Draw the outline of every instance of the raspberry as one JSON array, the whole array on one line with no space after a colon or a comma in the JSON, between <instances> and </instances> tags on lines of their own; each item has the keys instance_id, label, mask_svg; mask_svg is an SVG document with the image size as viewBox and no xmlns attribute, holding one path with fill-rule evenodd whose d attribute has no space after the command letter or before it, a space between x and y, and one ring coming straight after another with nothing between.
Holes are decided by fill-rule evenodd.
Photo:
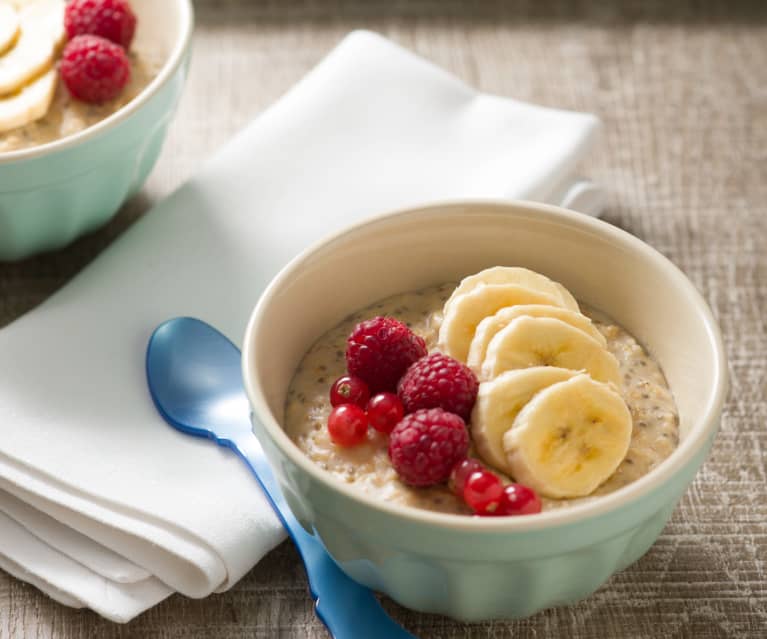
<instances>
[{"instance_id":1,"label":"raspberry","mask_svg":"<svg viewBox=\"0 0 767 639\"><path fill-rule=\"evenodd\" d=\"M388 453L393 466L405 483L419 487L434 485L447 480L454 465L461 459L465 457L468 450L469 440L464 421L458 416L438 408L421 410L406 416L394 428L390 436Z\"/></svg>"},{"instance_id":2,"label":"raspberry","mask_svg":"<svg viewBox=\"0 0 767 639\"><path fill-rule=\"evenodd\" d=\"M60 65L61 76L71 94L77 99L91 103L108 101L118 96L130 79L130 63L122 47L98 36L90 35L80 35L71 40L64 49Z\"/></svg>"},{"instance_id":3,"label":"raspberry","mask_svg":"<svg viewBox=\"0 0 767 639\"><path fill-rule=\"evenodd\" d=\"M394 391L400 378L411 364L427 354L424 340L415 334L405 325L393 318L380 316L360 323L356 326L347 340L346 357L348 372L363 379L368 385L372 393L383 391Z\"/></svg>"},{"instance_id":4,"label":"raspberry","mask_svg":"<svg viewBox=\"0 0 767 639\"><path fill-rule=\"evenodd\" d=\"M79 35L96 35L112 41L128 50L132 41L136 26L136 17L127 0L72 0L65 8L64 24L68 38L72 39Z\"/></svg>"},{"instance_id":5,"label":"raspberry","mask_svg":"<svg viewBox=\"0 0 767 639\"><path fill-rule=\"evenodd\" d=\"M407 413L421 409L438 407L457 414L465 420L469 419L478 392L478 382L473 372L461 362L441 353L433 353L412 364L399 381L398 392Z\"/></svg>"},{"instance_id":6,"label":"raspberry","mask_svg":"<svg viewBox=\"0 0 767 639\"><path fill-rule=\"evenodd\" d=\"M510 484L504 487L499 506L499 514L504 515L517 515L536 514L541 512L542 506L541 500L535 491L525 485L519 484Z\"/></svg>"}]
</instances>

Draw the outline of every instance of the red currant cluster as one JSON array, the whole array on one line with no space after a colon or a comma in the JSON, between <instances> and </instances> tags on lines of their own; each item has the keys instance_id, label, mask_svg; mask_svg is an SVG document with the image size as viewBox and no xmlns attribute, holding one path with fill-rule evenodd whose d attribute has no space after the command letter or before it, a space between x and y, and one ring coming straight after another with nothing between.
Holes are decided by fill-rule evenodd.
<instances>
[{"instance_id":1,"label":"red currant cluster","mask_svg":"<svg viewBox=\"0 0 767 639\"><path fill-rule=\"evenodd\" d=\"M449 481L453 490L477 515L488 516L528 514L541 512L541 501L531 488L517 484L503 485L500 479L474 459L468 458L469 440L466 424L476 399L478 383L472 371L459 361L440 353L427 354L424 341L398 320L387 317L377 317L357 325L347 340L346 360L348 373L335 381L330 390L331 411L328 421L328 431L333 441L340 446L356 446L366 441L369 427L389 436L388 454L394 468L405 483L418 487L431 486Z\"/></svg>"},{"instance_id":2,"label":"red currant cluster","mask_svg":"<svg viewBox=\"0 0 767 639\"><path fill-rule=\"evenodd\" d=\"M345 375L336 380L330 390L330 402L333 407L328 420L328 430L333 441L342 446L354 446L366 440L369 425L380 433L389 434L404 415L404 409L402 403L396 394L389 392L378 393L371 397L367 384L360 377Z\"/></svg>"},{"instance_id":3,"label":"red currant cluster","mask_svg":"<svg viewBox=\"0 0 767 639\"><path fill-rule=\"evenodd\" d=\"M450 476L450 486L455 495L462 498L469 507L477 514L483 516L502 516L531 514L540 513L542 506L541 501L535 491L525 485L513 483L504 486L500 479L475 459L466 458L454 466Z\"/></svg>"}]
</instances>

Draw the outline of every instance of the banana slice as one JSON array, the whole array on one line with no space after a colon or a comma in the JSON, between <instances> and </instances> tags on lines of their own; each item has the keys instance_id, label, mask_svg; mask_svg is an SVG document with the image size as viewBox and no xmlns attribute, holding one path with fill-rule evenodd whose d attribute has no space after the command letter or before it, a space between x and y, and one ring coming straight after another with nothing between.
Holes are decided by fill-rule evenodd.
<instances>
[{"instance_id":1,"label":"banana slice","mask_svg":"<svg viewBox=\"0 0 767 639\"><path fill-rule=\"evenodd\" d=\"M44 116L47 112L56 89L57 81L57 71L52 69L24 88L20 92L8 97L0 98L0 133L28 124Z\"/></svg>"},{"instance_id":2,"label":"banana slice","mask_svg":"<svg viewBox=\"0 0 767 639\"><path fill-rule=\"evenodd\" d=\"M18 15L14 7L10 4L4 2L0 4L0 56L14 45L19 32L19 20Z\"/></svg>"},{"instance_id":3,"label":"banana slice","mask_svg":"<svg viewBox=\"0 0 767 639\"><path fill-rule=\"evenodd\" d=\"M523 317L515 319L490 340L480 374L480 381L491 380L505 371L536 366L552 366L588 372L595 380L612 383L619 389L621 378L617 359L597 341L582 331L558 319L546 317Z\"/></svg>"},{"instance_id":4,"label":"banana slice","mask_svg":"<svg viewBox=\"0 0 767 639\"><path fill-rule=\"evenodd\" d=\"M445 304L446 311L453 300L459 296L469 292L484 284L496 285L511 284L524 287L536 292L547 294L557 300L557 305L578 312L579 307L576 301L566 288L560 284L537 272L521 267L504 267L498 266L489 268L463 279Z\"/></svg>"},{"instance_id":5,"label":"banana slice","mask_svg":"<svg viewBox=\"0 0 767 639\"><path fill-rule=\"evenodd\" d=\"M64 39L64 13L65 3L61 0L39 0L24 6L19 13L20 33L14 47L0 58L0 96L16 92L32 79L43 72L53 64L55 52Z\"/></svg>"},{"instance_id":6,"label":"banana slice","mask_svg":"<svg viewBox=\"0 0 767 639\"><path fill-rule=\"evenodd\" d=\"M486 355L488 344L495 335L515 319L522 316L537 317L549 317L558 319L582 331L599 342L603 347L607 347L607 341L600 331L594 326L589 318L584 315L565 308L542 305L520 305L501 309L494 315L483 319L478 325L471 343L467 360L467 364L475 373L479 372Z\"/></svg>"},{"instance_id":7,"label":"banana slice","mask_svg":"<svg viewBox=\"0 0 767 639\"><path fill-rule=\"evenodd\" d=\"M446 304L444 318L440 326L438 337L438 348L448 355L465 362L478 324L485 318L508 306L533 304L558 305L558 300L548 294L542 293L515 284L485 284L458 296Z\"/></svg>"},{"instance_id":8,"label":"banana slice","mask_svg":"<svg viewBox=\"0 0 767 639\"><path fill-rule=\"evenodd\" d=\"M526 484L544 496L554 498L582 497L590 494L614 472L627 453L631 437L632 421L630 413L623 399L609 386L595 381L584 373L569 380L554 384L539 392L518 414L512 427L503 435L503 444L511 474L516 481Z\"/></svg>"},{"instance_id":9,"label":"banana slice","mask_svg":"<svg viewBox=\"0 0 767 639\"><path fill-rule=\"evenodd\" d=\"M508 474L512 473L503 446L503 435L511 428L517 415L528 402L541 390L551 385L572 378L580 373L566 369L547 366L542 366L505 372L493 380L480 385L470 423L471 435L477 451L485 462Z\"/></svg>"}]
</instances>

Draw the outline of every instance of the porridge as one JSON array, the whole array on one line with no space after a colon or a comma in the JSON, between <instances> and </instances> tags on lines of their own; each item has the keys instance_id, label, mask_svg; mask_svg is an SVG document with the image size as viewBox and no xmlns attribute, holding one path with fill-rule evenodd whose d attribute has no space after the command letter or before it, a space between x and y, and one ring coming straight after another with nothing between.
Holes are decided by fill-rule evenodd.
<instances>
[{"instance_id":1,"label":"porridge","mask_svg":"<svg viewBox=\"0 0 767 639\"><path fill-rule=\"evenodd\" d=\"M590 310L580 311L587 317L576 320L595 333L585 338L590 349L596 344L604 345L606 366L593 366L594 356L590 355L588 375L577 362L573 367L563 364L570 355L558 354L553 362L523 363L490 379L487 365L497 347L515 336L534 314L546 314L545 304L500 307L496 304L480 308L473 322L469 351L475 352L478 337L490 320L477 323L487 311L494 318L507 314L508 320L485 345L484 364L471 366L479 380L479 395L472 414L466 419L470 438L468 456L480 460L506 484L515 481L536 486L543 510L558 508L609 493L643 476L672 453L678 442L678 420L675 404L660 367L627 331ZM327 392L333 380L345 374L347 339L357 323L375 316L395 317L423 339L428 352L459 351L459 360L473 357L464 344L451 343L445 324L456 319L456 300L466 293L449 283L417 291L394 295L357 312L323 335L305 355L291 383L285 406L285 428L294 443L324 471L380 500L448 513L473 513L445 482L420 487L402 479L389 457L389 436L371 428L359 445L341 446L334 442L327 426L332 407ZM546 393L551 393L550 403L556 401L550 381L525 398L524 407L516 406L510 414L502 403L518 392L513 381L535 371L546 375L557 372L561 395L566 383L617 389L605 391L614 404L620 397L625 415L607 418L598 425L624 424L623 444L616 444L616 434L604 430L604 445L583 438L598 436L597 426L586 436L573 423L573 444L567 442L561 427L556 433L552 456L544 460L552 468L534 466L543 459L529 459L522 465L505 462L520 456L521 449L514 449L514 437L521 440L525 428L543 428ZM574 453L587 459L601 455L613 455L611 463L598 469L602 474L580 493L560 495L559 476L547 470L569 468L565 486L581 481L571 464ZM508 416L498 435L491 432L498 422L482 424L493 411ZM571 340L578 328L561 329ZM500 393L499 404L487 404L488 399ZM524 349L540 351L537 344L524 344ZM548 327L549 317L540 319L539 326ZM551 312L555 317L566 314L555 308ZM482 307L478 297L472 308ZM485 441L496 437L494 446ZM498 285L483 283L479 288ZM566 316L575 319L568 309Z\"/></svg>"},{"instance_id":2,"label":"porridge","mask_svg":"<svg viewBox=\"0 0 767 639\"><path fill-rule=\"evenodd\" d=\"M156 76L161 64L135 54L131 54L132 69L131 80L119 97L103 103L91 104L73 98L62 84L58 83L48 112L43 118L0 135L0 153L28 148L47 143L72 135L99 122L112 114L135 98L151 81Z\"/></svg>"},{"instance_id":3,"label":"porridge","mask_svg":"<svg viewBox=\"0 0 767 639\"><path fill-rule=\"evenodd\" d=\"M136 21L127 2L120 31L106 33L105 37L96 35L102 27L98 21L88 23L76 14L80 2L74 0L68 4L61 0L32 0L19 6L17 13L18 31L8 49L3 52L0 35L0 153L30 148L72 135L93 125L106 118L135 98L157 76L162 60L146 51L129 49ZM99 60L98 65L86 61L90 58ZM68 33L72 34L65 48ZM27 61L34 58L36 64ZM87 18L95 20L90 13Z\"/></svg>"}]
</instances>

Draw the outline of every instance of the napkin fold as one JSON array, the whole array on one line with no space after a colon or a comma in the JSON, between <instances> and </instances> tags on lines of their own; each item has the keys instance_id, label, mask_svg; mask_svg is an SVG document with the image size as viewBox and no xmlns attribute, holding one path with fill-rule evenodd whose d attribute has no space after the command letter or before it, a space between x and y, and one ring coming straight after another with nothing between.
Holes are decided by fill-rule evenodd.
<instances>
[{"instance_id":1,"label":"napkin fold","mask_svg":"<svg viewBox=\"0 0 767 639\"><path fill-rule=\"evenodd\" d=\"M354 32L343 40L310 74L226 145L194 178L158 205L61 290L25 316L0 331L0 567L69 606L87 606L109 619L125 622L175 591L197 598L230 587L285 536L246 467L224 448L176 433L158 417L145 387L144 356L149 334L160 322L177 315L197 316L213 323L238 344L250 311L269 279L294 255L311 242L351 222L388 209L453 198L524 198L563 203L596 215L601 207L601 191L573 174L600 126L595 116L543 108L477 92L442 70L370 32Z\"/></svg>"}]
</instances>

